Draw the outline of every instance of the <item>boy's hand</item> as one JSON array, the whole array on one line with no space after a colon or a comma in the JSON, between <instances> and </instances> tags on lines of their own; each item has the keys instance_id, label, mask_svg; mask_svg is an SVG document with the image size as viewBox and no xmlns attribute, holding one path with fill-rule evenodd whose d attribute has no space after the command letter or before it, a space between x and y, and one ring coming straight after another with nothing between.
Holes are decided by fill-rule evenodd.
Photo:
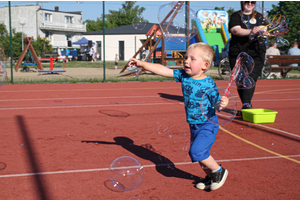
<instances>
[{"instance_id":1,"label":"boy's hand","mask_svg":"<svg viewBox=\"0 0 300 200\"><path fill-rule=\"evenodd\" d=\"M141 61L137 59L133 58L130 58L129 61L128 65L129 65L130 68L132 66L141 67L140 65Z\"/></svg>"},{"instance_id":2,"label":"boy's hand","mask_svg":"<svg viewBox=\"0 0 300 200\"><path fill-rule=\"evenodd\" d=\"M223 108L224 108L228 105L229 101L227 97L226 96L222 96L220 102L220 107Z\"/></svg>"}]
</instances>

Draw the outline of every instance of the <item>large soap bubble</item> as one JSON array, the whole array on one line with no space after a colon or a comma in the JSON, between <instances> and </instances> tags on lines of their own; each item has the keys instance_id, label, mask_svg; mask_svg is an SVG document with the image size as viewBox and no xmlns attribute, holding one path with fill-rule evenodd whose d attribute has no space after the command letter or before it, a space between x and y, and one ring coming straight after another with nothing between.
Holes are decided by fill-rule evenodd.
<instances>
[{"instance_id":1,"label":"large soap bubble","mask_svg":"<svg viewBox=\"0 0 300 200\"><path fill-rule=\"evenodd\" d=\"M140 162L133 158L128 156L122 156L124 157L120 157L113 161L113 162L110 167L110 169L109 176L111 181L114 186L115 187L121 190L126 191L132 190L138 187L141 183L143 179L144 175L144 169Z\"/></svg>"},{"instance_id":2,"label":"large soap bubble","mask_svg":"<svg viewBox=\"0 0 300 200\"><path fill-rule=\"evenodd\" d=\"M5 66L1 61L0 64L0 88L4 85L7 79L7 72Z\"/></svg>"},{"instance_id":3,"label":"large soap bubble","mask_svg":"<svg viewBox=\"0 0 300 200\"><path fill-rule=\"evenodd\" d=\"M160 6L158 13L158 20L160 24L161 28L161 29L166 40L167 40L179 43L182 42L187 42L197 34L196 21L196 13L188 6L181 2L171 2L171 3Z\"/></svg>"},{"instance_id":4,"label":"large soap bubble","mask_svg":"<svg viewBox=\"0 0 300 200\"><path fill-rule=\"evenodd\" d=\"M146 24L146 20L141 16L136 16L133 20L132 22L133 26L136 30L143 30L145 28Z\"/></svg>"}]
</instances>

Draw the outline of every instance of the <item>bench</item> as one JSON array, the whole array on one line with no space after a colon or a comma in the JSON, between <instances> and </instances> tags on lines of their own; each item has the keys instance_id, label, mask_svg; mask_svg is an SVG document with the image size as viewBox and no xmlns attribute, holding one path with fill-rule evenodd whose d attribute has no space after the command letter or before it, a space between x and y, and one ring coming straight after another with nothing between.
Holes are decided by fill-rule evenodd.
<instances>
[{"instance_id":1,"label":"bench","mask_svg":"<svg viewBox=\"0 0 300 200\"><path fill-rule=\"evenodd\" d=\"M292 55L267 55L266 57L266 61L264 66L262 74L263 74L265 78L269 78L280 75L284 78L286 77L287 73L293 69L300 69L300 66L296 67L289 66L292 64L297 63L295 64L300 64L300 56Z\"/></svg>"}]
</instances>

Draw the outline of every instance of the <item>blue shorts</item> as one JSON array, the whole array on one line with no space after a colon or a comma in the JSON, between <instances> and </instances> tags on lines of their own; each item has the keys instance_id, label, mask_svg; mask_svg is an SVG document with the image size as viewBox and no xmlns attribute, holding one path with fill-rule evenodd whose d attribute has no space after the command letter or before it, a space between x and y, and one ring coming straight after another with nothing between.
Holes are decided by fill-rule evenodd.
<instances>
[{"instance_id":1,"label":"blue shorts","mask_svg":"<svg viewBox=\"0 0 300 200\"><path fill-rule=\"evenodd\" d=\"M207 121L202 124L190 124L191 139L191 143L189 153L190 156L193 163L194 162L201 161L206 159L210 156L209 152L214 142L215 142L217 133L219 129L219 126L212 123L208 121ZM212 120L214 123L218 124L218 119L216 115L215 116Z\"/></svg>"}]
</instances>

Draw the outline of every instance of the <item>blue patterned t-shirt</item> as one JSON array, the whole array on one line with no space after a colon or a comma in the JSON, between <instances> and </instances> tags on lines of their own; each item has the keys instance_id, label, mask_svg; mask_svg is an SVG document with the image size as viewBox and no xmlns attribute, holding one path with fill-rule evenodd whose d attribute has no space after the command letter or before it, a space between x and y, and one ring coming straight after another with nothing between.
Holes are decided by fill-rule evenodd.
<instances>
[{"instance_id":1,"label":"blue patterned t-shirt","mask_svg":"<svg viewBox=\"0 0 300 200\"><path fill-rule=\"evenodd\" d=\"M200 124L208 120L203 116L203 115L201 111L200 104L202 97L206 91L213 88L218 88L212 78L207 76L206 78L199 80L193 79L182 69L179 70L174 70L174 77L176 81L177 82L181 82L182 90L183 95L187 121L190 124ZM213 101L217 101L220 100L220 96L218 93L217 95L213 95L215 96L211 98L204 98L208 101L208 99L213 99ZM202 104L208 106L212 104L208 102L203 101Z\"/></svg>"}]
</instances>

